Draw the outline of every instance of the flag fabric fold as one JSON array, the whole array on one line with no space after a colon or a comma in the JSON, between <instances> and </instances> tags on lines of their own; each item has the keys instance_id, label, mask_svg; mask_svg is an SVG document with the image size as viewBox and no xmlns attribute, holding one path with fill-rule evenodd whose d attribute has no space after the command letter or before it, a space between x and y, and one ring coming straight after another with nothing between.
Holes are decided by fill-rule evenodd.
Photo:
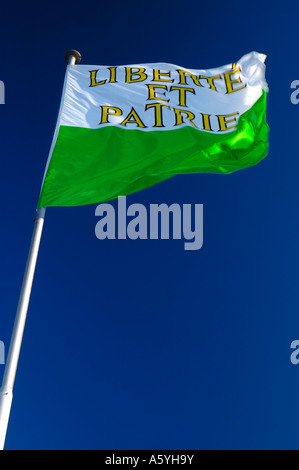
<instances>
[{"instance_id":1,"label":"flag fabric fold","mask_svg":"<svg viewBox=\"0 0 299 470\"><path fill-rule=\"evenodd\" d=\"M265 56L253 51L235 63L209 70L195 70L164 63L113 67L78 65L68 65L58 120L45 172L39 203L39 207L56 206L75 206L102 202L135 192L153 185L177 174L192 173L229 173L254 165L268 154L268 126L266 120L266 105L268 89L265 77Z\"/></svg>"}]
</instances>

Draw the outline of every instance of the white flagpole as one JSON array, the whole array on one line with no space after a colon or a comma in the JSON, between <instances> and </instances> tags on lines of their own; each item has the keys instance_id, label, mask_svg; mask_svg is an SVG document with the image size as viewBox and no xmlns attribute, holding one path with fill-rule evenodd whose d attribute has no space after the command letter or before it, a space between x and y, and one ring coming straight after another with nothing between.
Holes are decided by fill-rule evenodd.
<instances>
[{"instance_id":1,"label":"white flagpole","mask_svg":"<svg viewBox=\"0 0 299 470\"><path fill-rule=\"evenodd\" d=\"M0 450L4 449L5 440L10 413L13 395L13 389L23 335L33 281L36 264L44 222L46 208L40 207L37 211L33 233L22 285L15 320L2 383L0 391ZM66 62L72 65L81 61L81 55L77 51L71 50L65 53Z\"/></svg>"}]
</instances>

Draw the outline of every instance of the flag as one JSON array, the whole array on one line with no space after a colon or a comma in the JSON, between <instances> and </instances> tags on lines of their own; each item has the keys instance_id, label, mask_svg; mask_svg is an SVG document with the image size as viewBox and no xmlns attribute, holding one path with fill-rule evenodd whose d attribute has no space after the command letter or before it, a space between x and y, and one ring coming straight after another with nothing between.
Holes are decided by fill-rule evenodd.
<instances>
[{"instance_id":1,"label":"flag","mask_svg":"<svg viewBox=\"0 0 299 470\"><path fill-rule=\"evenodd\" d=\"M268 154L268 127L266 121L266 102L268 89L265 77L265 55L253 52L244 56L237 62L217 68L206 70L196 70L165 63L119 66L68 65L64 85L59 115L45 172L38 206L75 206L102 202L141 190L178 174L193 173L220 173L227 174L256 164Z\"/></svg>"}]
</instances>

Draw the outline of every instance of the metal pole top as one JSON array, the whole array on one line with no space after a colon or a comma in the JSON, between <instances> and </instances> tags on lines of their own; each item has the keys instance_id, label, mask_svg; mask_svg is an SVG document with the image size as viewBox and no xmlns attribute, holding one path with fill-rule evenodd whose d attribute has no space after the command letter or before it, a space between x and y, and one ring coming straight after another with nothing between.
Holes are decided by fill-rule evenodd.
<instances>
[{"instance_id":1,"label":"metal pole top","mask_svg":"<svg viewBox=\"0 0 299 470\"><path fill-rule=\"evenodd\" d=\"M72 49L67 51L64 56L67 63L69 63L70 56L71 57L75 57L75 64L79 64L81 60L81 54L77 51Z\"/></svg>"}]
</instances>

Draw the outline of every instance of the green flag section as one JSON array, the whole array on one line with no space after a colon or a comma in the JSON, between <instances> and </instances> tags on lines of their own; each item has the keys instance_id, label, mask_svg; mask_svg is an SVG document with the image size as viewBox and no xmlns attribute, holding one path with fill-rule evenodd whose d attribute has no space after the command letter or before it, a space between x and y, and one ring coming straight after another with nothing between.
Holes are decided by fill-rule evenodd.
<instances>
[{"instance_id":1,"label":"green flag section","mask_svg":"<svg viewBox=\"0 0 299 470\"><path fill-rule=\"evenodd\" d=\"M39 202L39 207L85 205L106 201L144 189L178 174L191 173L218 173L227 174L256 164L266 156L268 151L268 127L266 121L267 86L264 77L264 56L255 52L243 57L240 61L218 69L196 71L184 69L168 64L140 66L102 68L90 66L68 66L60 114L46 170Z\"/></svg>"}]
</instances>

